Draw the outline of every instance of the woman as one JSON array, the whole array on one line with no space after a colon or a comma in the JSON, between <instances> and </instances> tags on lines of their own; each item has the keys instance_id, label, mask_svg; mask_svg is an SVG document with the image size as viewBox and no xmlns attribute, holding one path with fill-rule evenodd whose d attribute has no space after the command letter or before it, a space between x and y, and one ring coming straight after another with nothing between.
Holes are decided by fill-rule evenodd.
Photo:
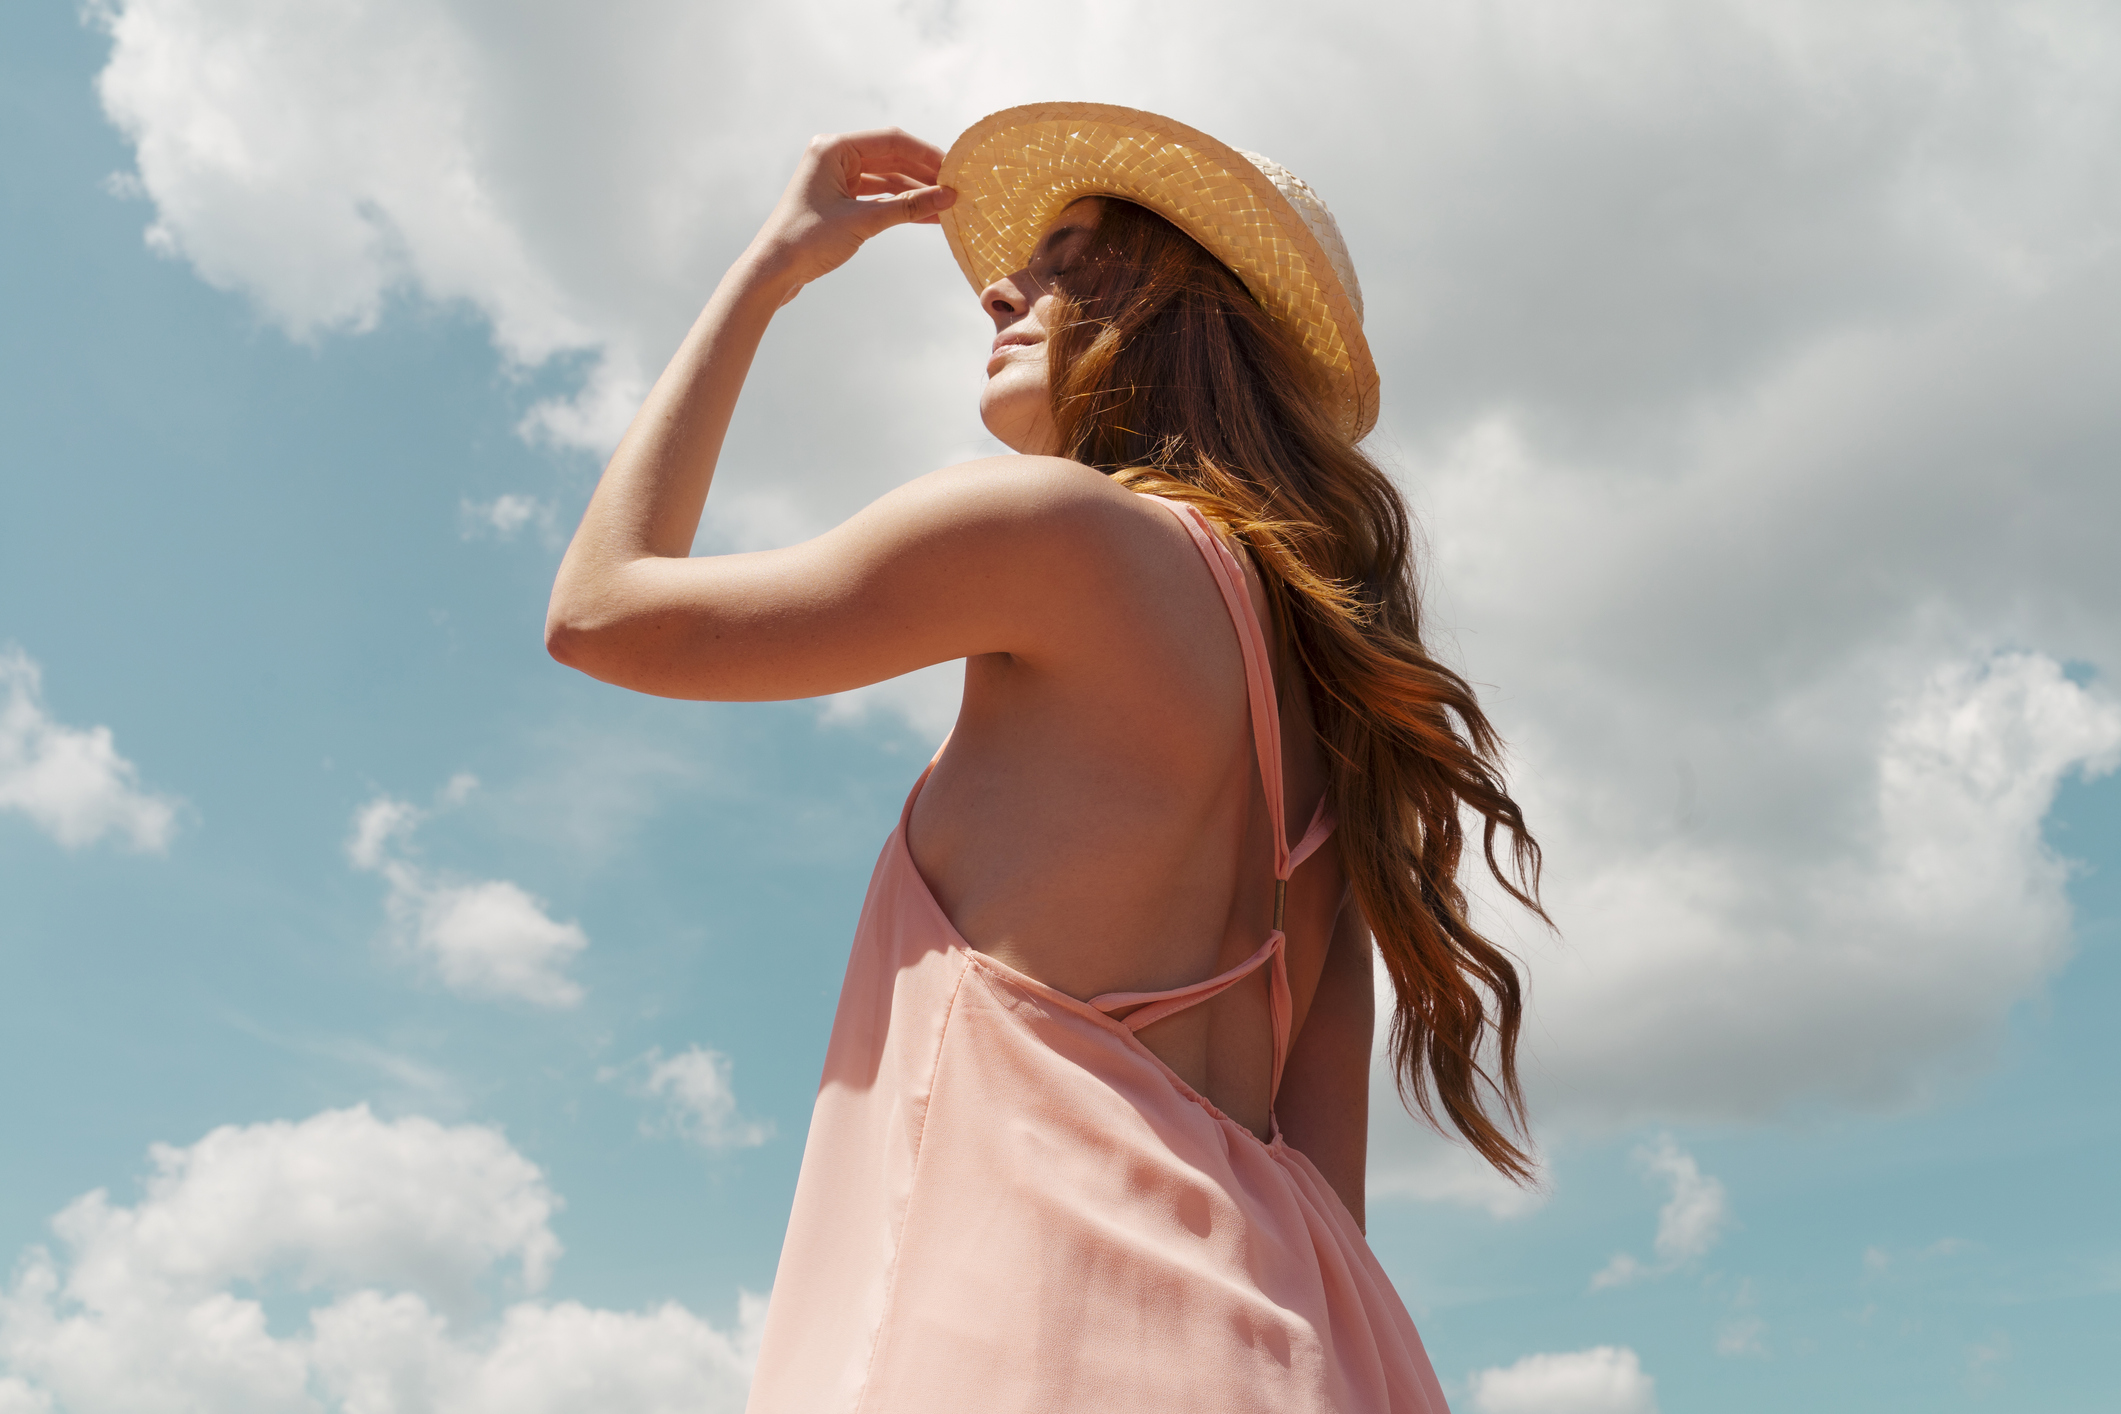
<instances>
[{"instance_id":1,"label":"woman","mask_svg":"<svg viewBox=\"0 0 2121 1414\"><path fill-rule=\"evenodd\" d=\"M838 692L953 658L967 661L957 728L913 793L872 879L839 1005L751 1398L752 1410L1444 1410L1414 1327L1361 1234L1374 939L1396 993L1392 1040L1401 1088L1509 1175L1527 1176L1514 1062L1520 983L1510 961L1468 926L1458 878L1464 809L1483 817L1485 862L1530 907L1538 856L1496 771L1498 744L1468 687L1421 648L1405 509L1392 485L1357 448L1377 400L1352 271L1324 206L1283 170L1153 114L1074 103L1010 110L981 122L945 155L896 130L816 139L771 218L717 290L616 452L560 569L547 633L555 657L611 682L672 697L761 701ZM940 220L997 331L981 406L985 424L1014 451L916 479L809 544L765 553L686 558L751 354L774 310L889 225ZM1514 881L1496 863L1497 831L1511 836Z\"/></svg>"}]
</instances>

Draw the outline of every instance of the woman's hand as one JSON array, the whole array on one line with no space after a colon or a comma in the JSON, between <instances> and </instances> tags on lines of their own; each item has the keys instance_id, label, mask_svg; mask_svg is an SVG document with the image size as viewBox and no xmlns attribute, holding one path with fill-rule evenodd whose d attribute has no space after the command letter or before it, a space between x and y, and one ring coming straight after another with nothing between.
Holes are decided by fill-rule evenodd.
<instances>
[{"instance_id":1,"label":"woman's hand","mask_svg":"<svg viewBox=\"0 0 2121 1414\"><path fill-rule=\"evenodd\" d=\"M788 286L780 301L791 300L801 287L845 263L867 239L890 227L911 222L935 223L938 213L954 203L956 192L934 185L943 151L895 127L848 134L813 137L782 197L746 253L746 260L771 278Z\"/></svg>"}]
</instances>

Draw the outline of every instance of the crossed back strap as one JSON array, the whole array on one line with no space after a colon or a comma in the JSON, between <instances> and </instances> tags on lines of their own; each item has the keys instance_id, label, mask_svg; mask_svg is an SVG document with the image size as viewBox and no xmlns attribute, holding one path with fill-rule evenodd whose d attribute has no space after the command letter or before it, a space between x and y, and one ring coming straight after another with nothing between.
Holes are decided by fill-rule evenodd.
<instances>
[{"instance_id":1,"label":"crossed back strap","mask_svg":"<svg viewBox=\"0 0 2121 1414\"><path fill-rule=\"evenodd\" d=\"M1092 998L1089 1004L1105 1012L1134 1007L1121 1022L1135 1033L1177 1012L1210 1000L1263 966L1271 965L1269 995L1273 1032L1272 1093L1277 1093L1288 1048L1292 1008L1285 959L1286 938L1282 930L1286 886L1295 869L1329 837L1337 821L1323 798L1294 850L1287 844L1279 717L1272 666L1263 629L1252 606L1243 571L1235 556L1198 509L1163 497L1147 497L1168 508L1189 532L1215 580L1239 640L1244 666L1253 739L1274 844L1274 928L1262 946L1243 963L1203 982L1165 991L1108 993Z\"/></svg>"}]
</instances>

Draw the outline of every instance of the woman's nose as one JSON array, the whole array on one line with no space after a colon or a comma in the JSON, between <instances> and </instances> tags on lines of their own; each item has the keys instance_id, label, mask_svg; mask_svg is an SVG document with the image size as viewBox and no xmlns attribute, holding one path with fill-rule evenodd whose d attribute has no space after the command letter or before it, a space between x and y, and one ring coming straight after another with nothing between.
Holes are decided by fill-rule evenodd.
<instances>
[{"instance_id":1,"label":"woman's nose","mask_svg":"<svg viewBox=\"0 0 2121 1414\"><path fill-rule=\"evenodd\" d=\"M1025 298L1014 277L1004 277L988 285L980 294L983 309L999 323L1019 317L1028 310L1030 301Z\"/></svg>"}]
</instances>

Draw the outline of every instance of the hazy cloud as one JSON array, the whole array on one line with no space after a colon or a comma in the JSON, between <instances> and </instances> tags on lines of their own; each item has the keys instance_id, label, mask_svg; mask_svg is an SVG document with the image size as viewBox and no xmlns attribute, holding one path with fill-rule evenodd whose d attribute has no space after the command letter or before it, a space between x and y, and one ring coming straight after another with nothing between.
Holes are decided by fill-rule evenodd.
<instances>
[{"instance_id":1,"label":"hazy cloud","mask_svg":"<svg viewBox=\"0 0 2121 1414\"><path fill-rule=\"evenodd\" d=\"M1402 1107L1385 1042L1385 1027L1379 1026L1378 1046L1373 1052L1369 1084L1371 1113L1366 1182L1372 1199L1399 1198L1430 1202L1446 1202L1482 1210L1497 1219L1519 1218L1542 1209L1552 1192L1544 1183L1524 1187L1504 1177L1469 1147L1412 1120ZM1390 996L1390 980L1380 959L1375 961L1375 984L1381 997Z\"/></svg>"},{"instance_id":2,"label":"hazy cloud","mask_svg":"<svg viewBox=\"0 0 2121 1414\"><path fill-rule=\"evenodd\" d=\"M488 537L504 541L512 540L527 527L535 526L548 538L556 532L555 510L551 503L541 498L525 494L504 493L489 501L460 500L460 510L464 539Z\"/></svg>"},{"instance_id":3,"label":"hazy cloud","mask_svg":"<svg viewBox=\"0 0 2121 1414\"><path fill-rule=\"evenodd\" d=\"M1601 1346L1581 1351L1527 1356L1510 1366L1480 1370L1469 1378L1473 1408L1481 1414L1656 1414L1655 1380L1642 1370L1637 1353L1625 1347Z\"/></svg>"},{"instance_id":4,"label":"hazy cloud","mask_svg":"<svg viewBox=\"0 0 2121 1414\"><path fill-rule=\"evenodd\" d=\"M1714 1347L1719 1355L1730 1357L1750 1355L1757 1356L1766 1354L1765 1338L1767 1327L1766 1322L1758 1316L1741 1314L1731 1317L1719 1327Z\"/></svg>"},{"instance_id":5,"label":"hazy cloud","mask_svg":"<svg viewBox=\"0 0 2121 1414\"><path fill-rule=\"evenodd\" d=\"M1994 1331L1986 1339L1968 1345L1966 1353L1966 1377L1969 1388L1978 1395L1989 1392L2001 1384L2001 1369L2011 1358L2014 1352L2013 1344L2007 1332Z\"/></svg>"},{"instance_id":6,"label":"hazy cloud","mask_svg":"<svg viewBox=\"0 0 2121 1414\"><path fill-rule=\"evenodd\" d=\"M0 1377L0 1414L50 1414L53 1407L48 1393L34 1388L25 1381L11 1377Z\"/></svg>"},{"instance_id":7,"label":"hazy cloud","mask_svg":"<svg viewBox=\"0 0 2121 1414\"><path fill-rule=\"evenodd\" d=\"M472 1414L557 1414L586 1407L649 1414L741 1410L765 1303L746 1296L738 1331L722 1333L673 1303L637 1314L520 1299L486 1322L477 1315L495 1286L533 1292L543 1285L560 1248L548 1224L558 1204L538 1170L493 1129L410 1118L383 1122L360 1106L303 1120L219 1128L188 1149L157 1145L142 1200L128 1208L98 1189L69 1205L52 1223L63 1252L31 1249L0 1301L0 1413L169 1414L202 1408L230 1414L447 1409ZM255 1293L292 1289L308 1306L300 1330L278 1334Z\"/></svg>"},{"instance_id":8,"label":"hazy cloud","mask_svg":"<svg viewBox=\"0 0 2121 1414\"><path fill-rule=\"evenodd\" d=\"M451 880L419 864L409 855L410 835L427 813L405 801L383 796L359 809L346 850L353 867L382 876L389 886L385 909L400 943L431 966L445 986L467 996L509 998L561 1009L579 1004L584 992L563 970L589 942L579 924L552 919L544 902L510 880ZM442 792L442 804L456 804L477 784L471 777L459 775Z\"/></svg>"},{"instance_id":9,"label":"hazy cloud","mask_svg":"<svg viewBox=\"0 0 2121 1414\"><path fill-rule=\"evenodd\" d=\"M1635 1161L1651 1176L1666 1181L1670 1196L1659 1212L1654 1248L1655 1262L1648 1265L1627 1252L1619 1254L1591 1280L1591 1290L1599 1290L1673 1272L1704 1256L1717 1243L1729 1221L1727 1194L1720 1181L1702 1173L1695 1159L1666 1135L1653 1147L1638 1148Z\"/></svg>"},{"instance_id":10,"label":"hazy cloud","mask_svg":"<svg viewBox=\"0 0 2121 1414\"><path fill-rule=\"evenodd\" d=\"M64 847L74 850L115 836L142 852L163 852L175 829L177 802L140 789L136 765L118 753L109 727L74 728L54 720L43 705L40 667L18 648L0 649L0 811L17 810Z\"/></svg>"},{"instance_id":11,"label":"hazy cloud","mask_svg":"<svg viewBox=\"0 0 2121 1414\"><path fill-rule=\"evenodd\" d=\"M1401 1108L1390 1076L1381 1065L1373 1068L1371 1135L1366 1186L1372 1199L1396 1197L1431 1202L1446 1202L1479 1209L1498 1219L1521 1217L1541 1209L1552 1194L1546 1185L1522 1186L1506 1178L1465 1145L1416 1123Z\"/></svg>"},{"instance_id":12,"label":"hazy cloud","mask_svg":"<svg viewBox=\"0 0 2121 1414\"><path fill-rule=\"evenodd\" d=\"M896 678L822 699L821 719L828 724L847 725L868 722L878 712L895 713L905 719L917 732L939 745L954 724L963 695L964 663L950 662L925 668Z\"/></svg>"}]
</instances>

